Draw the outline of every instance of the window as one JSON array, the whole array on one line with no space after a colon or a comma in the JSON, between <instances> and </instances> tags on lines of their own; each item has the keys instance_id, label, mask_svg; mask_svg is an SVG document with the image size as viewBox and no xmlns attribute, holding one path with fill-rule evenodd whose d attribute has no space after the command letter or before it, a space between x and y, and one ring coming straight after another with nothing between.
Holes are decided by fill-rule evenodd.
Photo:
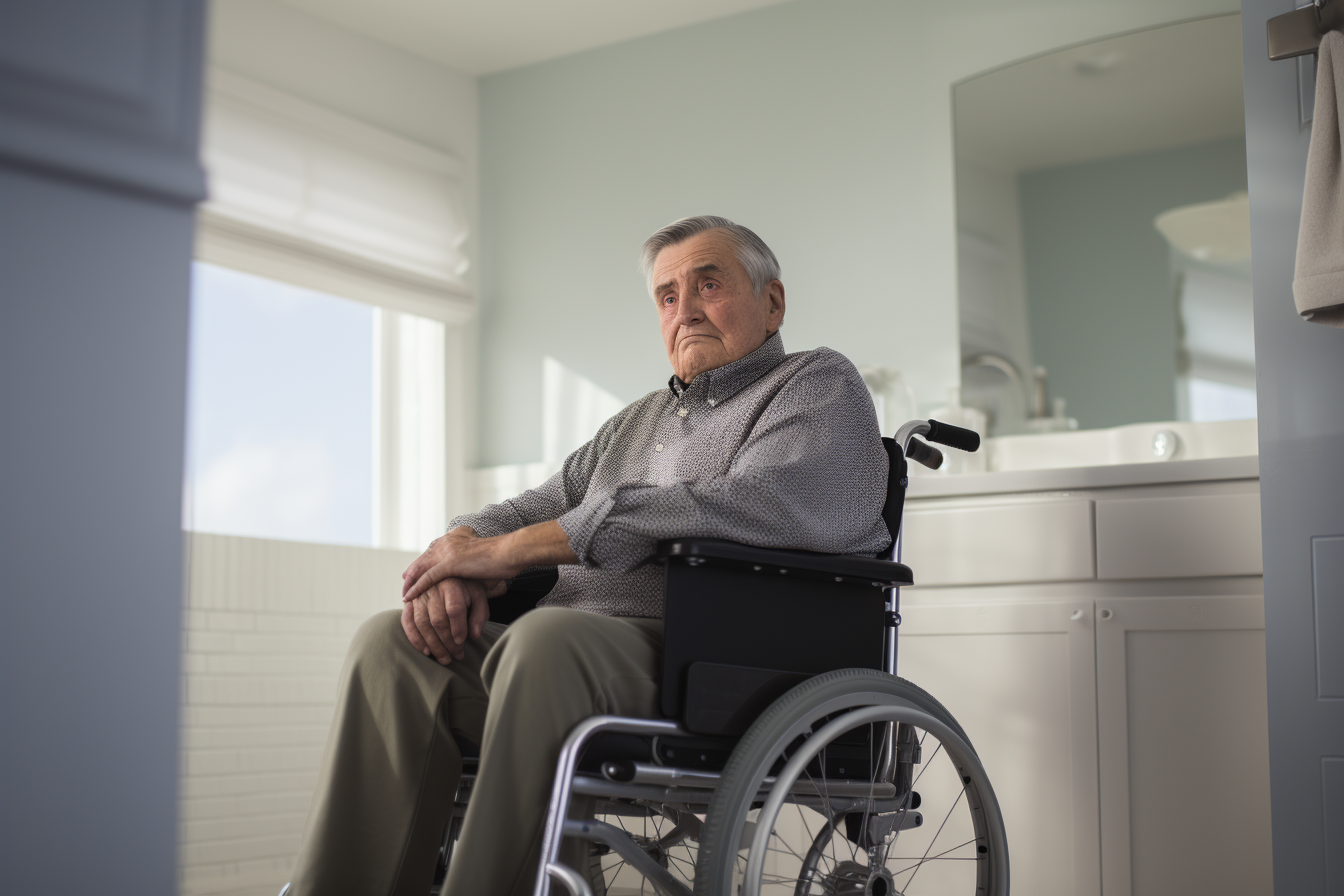
<instances>
[{"instance_id":1,"label":"window","mask_svg":"<svg viewBox=\"0 0 1344 896\"><path fill-rule=\"evenodd\" d=\"M445 389L445 327L441 322L379 308L199 261L194 267L184 529L273 539L420 549L446 526Z\"/></svg>"},{"instance_id":2,"label":"window","mask_svg":"<svg viewBox=\"0 0 1344 896\"><path fill-rule=\"evenodd\" d=\"M265 538L371 546L374 542L374 495L375 489L374 308L249 274L197 262L193 274L184 529Z\"/></svg>"}]
</instances>

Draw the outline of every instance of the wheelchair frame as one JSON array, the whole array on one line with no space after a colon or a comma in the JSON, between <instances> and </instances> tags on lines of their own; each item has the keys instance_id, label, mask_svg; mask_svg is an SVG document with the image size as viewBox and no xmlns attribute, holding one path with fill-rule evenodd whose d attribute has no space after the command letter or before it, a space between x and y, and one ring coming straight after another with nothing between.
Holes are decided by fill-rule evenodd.
<instances>
[{"instance_id":1,"label":"wheelchair frame","mask_svg":"<svg viewBox=\"0 0 1344 896\"><path fill-rule=\"evenodd\" d=\"M600 715L585 719L571 731L559 755L545 826L534 896L551 896L553 883L559 882L571 896L594 896L588 878L558 860L563 836L574 837L606 846L666 896L691 896L691 891L619 827L597 820L572 820L568 816L573 796L591 797L599 801L595 815L664 816L675 824L659 841L660 845L674 845L688 838L699 840L700 819L723 778L720 772L634 761L604 763L597 775L579 772L579 762L586 746L600 733L618 733L653 737L696 737L695 733L673 720ZM864 812L899 811L899 830L919 825L919 814L898 803L902 795L892 781L897 762L896 721L891 720L893 699L887 704L856 708L827 723L826 728L886 723L872 781L825 780L825 796L816 796L816 784L800 785L797 778L812 756L804 745L777 775L766 775L751 804L779 805L786 800L840 817L843 800L868 807ZM895 441L903 455L936 469L943 459L939 451L916 436L974 451L978 444L978 435L934 421L912 421L899 429ZM900 584L873 581L887 592L881 672L896 676L900 617ZM475 775L463 772L445 845L445 862L451 858L455 825L459 825ZM997 893L1007 894L1007 850L1000 822L995 846ZM748 864L747 883L760 883L762 856L770 825L756 829L754 857ZM922 729L952 733L942 721L927 715L921 707L905 703L903 721L917 720ZM997 802L982 767L964 779L982 801L986 793L992 814L998 816ZM881 559L901 562L903 513L889 549ZM908 480L901 479L902 495Z\"/></svg>"}]
</instances>

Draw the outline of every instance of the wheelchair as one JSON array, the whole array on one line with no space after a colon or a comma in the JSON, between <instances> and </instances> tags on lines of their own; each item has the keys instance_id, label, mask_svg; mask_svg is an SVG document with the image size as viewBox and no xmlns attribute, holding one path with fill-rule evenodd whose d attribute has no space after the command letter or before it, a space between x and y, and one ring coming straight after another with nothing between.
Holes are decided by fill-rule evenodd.
<instances>
[{"instance_id":1,"label":"wheelchair","mask_svg":"<svg viewBox=\"0 0 1344 896\"><path fill-rule=\"evenodd\" d=\"M534 895L549 896L559 884L570 896L792 894L796 896L912 896L923 893L1007 896L1010 860L1002 818L991 784L965 732L938 700L897 675L900 586L914 584L910 569L901 563L901 521L909 458L936 469L943 457L929 442L975 451L980 438L969 431L930 420L906 423L893 439L883 438L891 466L883 515L893 543L882 559L765 549L715 539L683 538L661 542L657 558L666 565L661 719L594 716L576 726L563 746L556 769ZM520 576L492 606L492 616L507 622L534 604L555 582L554 570ZM475 763L468 757L440 853L436 886L447 872L475 777ZM590 867L577 872L557 859L564 836L590 842ZM592 818L570 818L575 799L596 807Z\"/></svg>"}]
</instances>

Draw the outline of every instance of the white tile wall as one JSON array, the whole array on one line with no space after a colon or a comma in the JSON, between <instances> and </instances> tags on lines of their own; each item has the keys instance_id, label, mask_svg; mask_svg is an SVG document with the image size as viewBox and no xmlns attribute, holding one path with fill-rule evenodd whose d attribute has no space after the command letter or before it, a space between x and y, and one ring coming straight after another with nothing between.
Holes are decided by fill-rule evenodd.
<instances>
[{"instance_id":1,"label":"white tile wall","mask_svg":"<svg viewBox=\"0 0 1344 896\"><path fill-rule=\"evenodd\" d=\"M400 551L285 542L188 532L184 537L188 576L185 620L181 775L180 892L184 896L273 896L288 878L308 808L334 706L336 681L348 642L364 619L382 609L399 607L400 573L417 555Z\"/></svg>"}]
</instances>

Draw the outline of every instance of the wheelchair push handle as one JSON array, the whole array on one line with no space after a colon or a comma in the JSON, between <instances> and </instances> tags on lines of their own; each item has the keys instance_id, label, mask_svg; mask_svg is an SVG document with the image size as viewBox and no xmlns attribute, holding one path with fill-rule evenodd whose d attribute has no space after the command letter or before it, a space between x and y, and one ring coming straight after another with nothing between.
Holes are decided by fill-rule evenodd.
<instances>
[{"instance_id":1,"label":"wheelchair push handle","mask_svg":"<svg viewBox=\"0 0 1344 896\"><path fill-rule=\"evenodd\" d=\"M979 434L971 430L930 419L928 423L929 429L926 436L928 440L969 452L974 452L980 447L980 438Z\"/></svg>"},{"instance_id":2,"label":"wheelchair push handle","mask_svg":"<svg viewBox=\"0 0 1344 896\"><path fill-rule=\"evenodd\" d=\"M980 436L971 430L930 419L926 420L913 420L903 425L896 434L895 441L902 449L906 457L932 469L940 469L943 461L943 453L918 437L969 452L975 452L980 447Z\"/></svg>"},{"instance_id":3,"label":"wheelchair push handle","mask_svg":"<svg viewBox=\"0 0 1344 896\"><path fill-rule=\"evenodd\" d=\"M944 458L940 450L916 438L911 438L906 448L906 456L911 459L931 469L938 470L941 466Z\"/></svg>"}]
</instances>

